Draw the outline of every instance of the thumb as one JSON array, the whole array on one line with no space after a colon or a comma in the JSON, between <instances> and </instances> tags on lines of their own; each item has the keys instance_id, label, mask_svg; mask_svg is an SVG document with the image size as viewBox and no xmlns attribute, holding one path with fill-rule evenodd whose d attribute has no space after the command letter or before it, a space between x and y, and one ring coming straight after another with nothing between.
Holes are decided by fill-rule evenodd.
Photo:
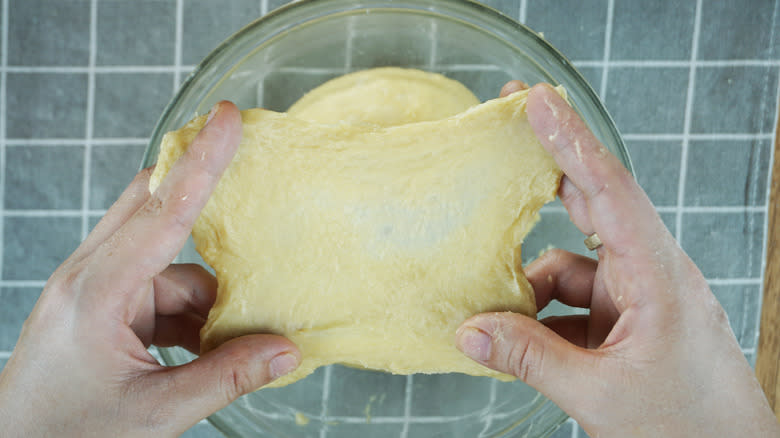
<instances>
[{"instance_id":1,"label":"thumb","mask_svg":"<svg viewBox=\"0 0 780 438\"><path fill-rule=\"evenodd\" d=\"M517 377L549 398L565 411L570 413L575 412L582 396L591 393L588 388L600 379L596 379L596 355L590 351L572 344L538 321L520 314L506 313L488 313L477 315L465 321L456 333L456 347L474 360L488 367Z\"/></svg>"},{"instance_id":2,"label":"thumb","mask_svg":"<svg viewBox=\"0 0 780 438\"><path fill-rule=\"evenodd\" d=\"M296 369L300 362L300 353L296 346L284 337L273 335L246 335L231 340L187 364L166 369L156 376L157 381L152 385L160 392L158 400L162 400L164 413L154 414L166 416L165 422L175 428L177 433L182 433L197 422L229 404L241 396L258 389L268 383Z\"/></svg>"}]
</instances>

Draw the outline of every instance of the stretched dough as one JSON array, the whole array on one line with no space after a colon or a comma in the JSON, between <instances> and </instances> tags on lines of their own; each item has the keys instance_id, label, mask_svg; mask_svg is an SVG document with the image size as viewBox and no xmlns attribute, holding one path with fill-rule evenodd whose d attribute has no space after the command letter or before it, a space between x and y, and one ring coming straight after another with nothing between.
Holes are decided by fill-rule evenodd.
<instances>
[{"instance_id":1,"label":"stretched dough","mask_svg":"<svg viewBox=\"0 0 780 438\"><path fill-rule=\"evenodd\" d=\"M476 96L467 88L459 82L448 78L440 74L425 72L420 70L391 67L385 67L358 71L335 78L310 91L289 108L287 112L294 117L310 121L329 124L344 123L355 125L363 125L387 127L417 122L437 120L452 116L480 103Z\"/></svg>"},{"instance_id":2,"label":"stretched dough","mask_svg":"<svg viewBox=\"0 0 780 438\"><path fill-rule=\"evenodd\" d=\"M493 100L446 119L387 128L314 124L280 113L256 109L243 111L243 138L237 154L196 223L192 233L199 252L216 271L219 285L217 300L201 333L202 351L209 351L228 339L248 333L271 332L286 336L300 347L303 359L299 369L268 386L283 386L304 377L320 366L336 363L403 374L455 372L512 380L511 376L493 371L465 357L454 346L455 329L468 317L484 311L516 311L533 317L536 310L533 292L521 269L520 243L537 220L539 207L555 197L562 172L532 133L525 111L526 91ZM149 189L154 190L205 123L204 115L165 136Z\"/></svg>"}]
</instances>

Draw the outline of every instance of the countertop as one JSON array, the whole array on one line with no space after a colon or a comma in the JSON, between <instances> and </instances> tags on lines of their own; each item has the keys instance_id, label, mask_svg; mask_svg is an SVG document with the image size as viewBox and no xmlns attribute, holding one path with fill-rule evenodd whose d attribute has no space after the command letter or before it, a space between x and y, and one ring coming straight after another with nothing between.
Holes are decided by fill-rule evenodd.
<instances>
[{"instance_id":1,"label":"countertop","mask_svg":"<svg viewBox=\"0 0 780 438\"><path fill-rule=\"evenodd\" d=\"M767 246L768 201L778 103L780 63L780 0L648 2L640 0L497 0L485 2L540 32L579 68L608 107L627 143L639 179L665 222L703 272L726 311L748 362L755 364ZM49 275L86 235L137 171L149 134L163 108L187 74L219 42L250 21L288 2L276 0L247 0L220 2L209 0L68 0L2 0L2 25L0 85L0 368L11 354L23 323ZM571 419L552 436L559 438L586 436ZM209 424L203 421L185 434L190 437L219 436Z\"/></svg>"}]
</instances>

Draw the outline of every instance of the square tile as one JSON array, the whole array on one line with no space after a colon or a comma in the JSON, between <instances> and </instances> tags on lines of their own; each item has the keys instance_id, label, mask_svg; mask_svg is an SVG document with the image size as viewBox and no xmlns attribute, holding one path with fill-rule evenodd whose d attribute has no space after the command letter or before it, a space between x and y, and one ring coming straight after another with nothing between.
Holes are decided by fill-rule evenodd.
<instances>
[{"instance_id":1,"label":"square tile","mask_svg":"<svg viewBox=\"0 0 780 438\"><path fill-rule=\"evenodd\" d=\"M285 111L306 93L327 81L339 75L337 74L327 74L312 72L272 72L267 75L262 83L262 101L258 103L264 108L281 112Z\"/></svg>"},{"instance_id":2,"label":"square tile","mask_svg":"<svg viewBox=\"0 0 780 438\"><path fill-rule=\"evenodd\" d=\"M368 420L372 417L400 417L404 415L404 404L396 402L404 400L407 377L380 372L364 370L341 366L337 366L332 369L330 384L331 393L340 394L341 398L352 401L346 405L337 405L329 403L328 416L341 416L364 417ZM366 393L366 388L371 388L370 395Z\"/></svg>"},{"instance_id":3,"label":"square tile","mask_svg":"<svg viewBox=\"0 0 780 438\"><path fill-rule=\"evenodd\" d=\"M646 141L628 140L627 145L635 171L636 177L640 185L645 191L650 199L656 207L677 205L680 172L681 156L681 141Z\"/></svg>"},{"instance_id":4,"label":"square tile","mask_svg":"<svg viewBox=\"0 0 780 438\"><path fill-rule=\"evenodd\" d=\"M489 400L490 386L488 379L453 373L451 374L415 374L413 380L412 402L411 410L417 417L440 416L462 416L471 414L484 409ZM449 403L443 404L440 400L449 400ZM469 397L463 397L462 394L469 394Z\"/></svg>"},{"instance_id":5,"label":"square tile","mask_svg":"<svg viewBox=\"0 0 780 438\"><path fill-rule=\"evenodd\" d=\"M527 0L526 24L535 31L543 33L544 38L571 60L602 60L604 55L605 35L605 28L607 16L607 0L567 0L557 1L554 6L543 0ZM566 18L562 19L563 10Z\"/></svg>"},{"instance_id":6,"label":"square tile","mask_svg":"<svg viewBox=\"0 0 780 438\"><path fill-rule=\"evenodd\" d=\"M673 3L645 1L615 1L611 43L610 58L617 60L690 60L695 10L695 1Z\"/></svg>"},{"instance_id":7,"label":"square tile","mask_svg":"<svg viewBox=\"0 0 780 438\"><path fill-rule=\"evenodd\" d=\"M57 0L27 0L23 1L11 1L8 6L8 65L39 66L48 65L84 66L89 63L90 2L86 0L61 1Z\"/></svg>"},{"instance_id":8,"label":"square tile","mask_svg":"<svg viewBox=\"0 0 780 438\"><path fill-rule=\"evenodd\" d=\"M776 102L775 97L778 78L777 68L756 66L729 66L727 67L697 67L694 94L694 104L691 122L691 133L771 133L774 128Z\"/></svg>"},{"instance_id":9,"label":"square tile","mask_svg":"<svg viewBox=\"0 0 780 438\"><path fill-rule=\"evenodd\" d=\"M763 255L764 213L684 213L682 219L683 232L682 237L682 246L703 273L706 278L756 278L760 276Z\"/></svg>"},{"instance_id":10,"label":"square tile","mask_svg":"<svg viewBox=\"0 0 780 438\"><path fill-rule=\"evenodd\" d=\"M573 438L573 432L575 424L573 421L566 421L554 432L548 438Z\"/></svg>"},{"instance_id":11,"label":"square tile","mask_svg":"<svg viewBox=\"0 0 780 438\"><path fill-rule=\"evenodd\" d=\"M41 292L39 288L5 288L0 288L0 318L0 351L9 351L13 350L21 331L22 326L32 310Z\"/></svg>"},{"instance_id":12,"label":"square tile","mask_svg":"<svg viewBox=\"0 0 780 438\"><path fill-rule=\"evenodd\" d=\"M176 6L174 1L147 0L136 0L132 2L117 0L108 1L102 0L97 7L97 43L96 64L101 65L173 65L174 61Z\"/></svg>"},{"instance_id":13,"label":"square tile","mask_svg":"<svg viewBox=\"0 0 780 438\"><path fill-rule=\"evenodd\" d=\"M767 183L770 161L770 140L739 141L729 140L727 141L691 141L688 150L686 181L685 206L759 206L765 203Z\"/></svg>"},{"instance_id":14,"label":"square tile","mask_svg":"<svg viewBox=\"0 0 780 438\"><path fill-rule=\"evenodd\" d=\"M91 232L99 222L102 218L102 216L91 216L89 217L88 218L88 232Z\"/></svg>"},{"instance_id":15,"label":"square tile","mask_svg":"<svg viewBox=\"0 0 780 438\"><path fill-rule=\"evenodd\" d=\"M180 437L183 438L224 438L223 434L208 422L200 422L188 430L183 433Z\"/></svg>"},{"instance_id":16,"label":"square tile","mask_svg":"<svg viewBox=\"0 0 780 438\"><path fill-rule=\"evenodd\" d=\"M353 69L358 69L389 66L428 66L433 55L432 49L434 33L432 23L427 17L411 18L397 21L398 33L394 38L387 38L387 34L377 31L372 19L355 20L352 32L351 65ZM421 41L417 38L423 28L430 31L431 41ZM381 15L374 18L381 21Z\"/></svg>"},{"instance_id":17,"label":"square tile","mask_svg":"<svg viewBox=\"0 0 780 438\"><path fill-rule=\"evenodd\" d=\"M439 71L444 75L460 82L472 91L480 101L484 101L498 97L500 91L504 84L513 79L509 74L503 71Z\"/></svg>"},{"instance_id":18,"label":"square tile","mask_svg":"<svg viewBox=\"0 0 780 438\"><path fill-rule=\"evenodd\" d=\"M483 0L479 3L482 3L490 7L495 9L509 17L517 21L519 17L520 5L520 0Z\"/></svg>"},{"instance_id":19,"label":"square tile","mask_svg":"<svg viewBox=\"0 0 780 438\"><path fill-rule=\"evenodd\" d=\"M49 278L55 269L76 249L81 239L81 218L75 217L5 217L4 222L3 249L4 253L2 271L2 280L22 280L43 281Z\"/></svg>"},{"instance_id":20,"label":"square tile","mask_svg":"<svg viewBox=\"0 0 780 438\"><path fill-rule=\"evenodd\" d=\"M0 373L2 373L2 371L6 364L8 360L9 359L0 358Z\"/></svg>"},{"instance_id":21,"label":"square tile","mask_svg":"<svg viewBox=\"0 0 780 438\"><path fill-rule=\"evenodd\" d=\"M6 209L80 209L82 205L82 194L84 146L6 146L6 178L4 200Z\"/></svg>"},{"instance_id":22,"label":"square tile","mask_svg":"<svg viewBox=\"0 0 780 438\"><path fill-rule=\"evenodd\" d=\"M7 137L14 138L81 138L85 137L86 116L87 74L53 73L7 73Z\"/></svg>"},{"instance_id":23,"label":"square tile","mask_svg":"<svg viewBox=\"0 0 780 438\"><path fill-rule=\"evenodd\" d=\"M107 73L95 75L95 89L94 137L137 137L146 138L150 135L163 109L172 96L172 83L173 75L166 73Z\"/></svg>"},{"instance_id":24,"label":"square tile","mask_svg":"<svg viewBox=\"0 0 780 438\"><path fill-rule=\"evenodd\" d=\"M777 8L776 2L772 0L752 0L748 3L729 0L709 0L703 3L701 14L701 30L698 55L699 59L765 59L769 57L773 46L780 44L776 30L772 33L772 10ZM771 35L775 36L774 41L770 41ZM774 55L778 54L776 49Z\"/></svg>"},{"instance_id":25,"label":"square tile","mask_svg":"<svg viewBox=\"0 0 780 438\"><path fill-rule=\"evenodd\" d=\"M198 64L204 57L228 37L247 24L260 16L260 0L236 0L228 2L216 2L212 0L184 0L182 36L182 62L186 65Z\"/></svg>"},{"instance_id":26,"label":"square tile","mask_svg":"<svg viewBox=\"0 0 780 438\"><path fill-rule=\"evenodd\" d=\"M104 146L94 145L91 150L90 186L89 209L108 209L118 198L137 173L145 148L141 145L118 145Z\"/></svg>"},{"instance_id":27,"label":"square tile","mask_svg":"<svg viewBox=\"0 0 780 438\"><path fill-rule=\"evenodd\" d=\"M712 285L711 290L723 307L727 313L731 327L740 345L744 349L748 349L755 348L758 340L757 326L756 322L759 317L759 308L762 297L760 285Z\"/></svg>"},{"instance_id":28,"label":"square tile","mask_svg":"<svg viewBox=\"0 0 780 438\"><path fill-rule=\"evenodd\" d=\"M685 110L686 92L689 68L655 68L613 67L609 70L607 88L605 98L607 108L614 119L622 134L647 133L683 133L683 116Z\"/></svg>"}]
</instances>

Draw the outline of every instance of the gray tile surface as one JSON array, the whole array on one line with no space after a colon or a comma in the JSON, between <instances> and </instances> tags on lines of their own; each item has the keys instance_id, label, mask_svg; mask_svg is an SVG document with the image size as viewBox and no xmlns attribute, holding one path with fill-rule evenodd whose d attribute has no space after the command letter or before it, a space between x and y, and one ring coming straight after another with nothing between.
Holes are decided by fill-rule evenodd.
<instances>
[{"instance_id":1,"label":"gray tile surface","mask_svg":"<svg viewBox=\"0 0 780 438\"><path fill-rule=\"evenodd\" d=\"M672 133L682 133L684 125L684 112L686 96L684 91L688 85L688 68L630 67L616 67L609 70L606 96L606 105L622 134Z\"/></svg>"},{"instance_id":2,"label":"gray tile surface","mask_svg":"<svg viewBox=\"0 0 780 438\"><path fill-rule=\"evenodd\" d=\"M21 327L23 323L32 310L40 294L40 288L18 288L2 287L0 290L0 300L4 305L0 307L0 350L7 351L13 350L21 331Z\"/></svg>"},{"instance_id":3,"label":"gray tile surface","mask_svg":"<svg viewBox=\"0 0 780 438\"><path fill-rule=\"evenodd\" d=\"M7 73L7 110L6 135L10 138L83 138L85 134L87 86L87 75L78 73Z\"/></svg>"},{"instance_id":4,"label":"gray tile surface","mask_svg":"<svg viewBox=\"0 0 780 438\"><path fill-rule=\"evenodd\" d=\"M89 14L90 2L86 0L27 0L23 1L9 1L8 36L8 64L13 65L35 66L40 65L84 66L89 62Z\"/></svg>"},{"instance_id":5,"label":"gray tile surface","mask_svg":"<svg viewBox=\"0 0 780 438\"><path fill-rule=\"evenodd\" d=\"M757 140L739 141L731 140L729 141L693 141L689 144L686 179L686 186L697 187L698 190L686 192L685 205L692 206L760 206L766 202L766 189L770 162L770 140Z\"/></svg>"},{"instance_id":6,"label":"gray tile surface","mask_svg":"<svg viewBox=\"0 0 780 438\"><path fill-rule=\"evenodd\" d=\"M175 31L175 2L164 0L137 0L130 2L118 0L101 1L97 9L97 42L98 48L96 60L97 65L169 65L174 61Z\"/></svg>"},{"instance_id":7,"label":"gray tile surface","mask_svg":"<svg viewBox=\"0 0 780 438\"><path fill-rule=\"evenodd\" d=\"M776 107L777 68L757 66L727 66L725 67L702 67L698 69L694 94L694 103L696 110L692 115L691 133L772 133L776 114L771 108Z\"/></svg>"},{"instance_id":8,"label":"gray tile surface","mask_svg":"<svg viewBox=\"0 0 780 438\"><path fill-rule=\"evenodd\" d=\"M777 3L772 0L751 0L744 2L729 0L707 0L706 5L702 10L701 37L699 51L699 59L766 59L770 57L776 58L779 53L777 48L780 43L780 35L776 30L777 22L773 33L772 28L773 11L776 20L777 12Z\"/></svg>"},{"instance_id":9,"label":"gray tile surface","mask_svg":"<svg viewBox=\"0 0 780 438\"><path fill-rule=\"evenodd\" d=\"M610 55L613 60L642 60L646 59L659 60L686 60L690 58L695 9L695 2L690 1L674 2L647 1L643 2L615 1ZM636 30L643 29L642 33Z\"/></svg>"},{"instance_id":10,"label":"gray tile surface","mask_svg":"<svg viewBox=\"0 0 780 438\"><path fill-rule=\"evenodd\" d=\"M627 141L642 186L661 209L660 217L674 234L680 170L686 174L682 221L682 245L713 282L713 290L725 308L748 361L754 365L765 216L764 197L768 182L769 157L777 105L780 35L780 1L703 0L690 122L690 138L683 138L695 2L643 2L639 0L614 1L609 56L604 66L608 0L487 0L487 4L516 19L524 12L527 23L574 61L598 94L606 70L605 104L623 134L636 134ZM0 269L0 368L4 363L44 281L78 244L80 237L89 76L90 0L9 0L7 48L5 138L0 136L0 147L6 162L2 180L2 259ZM176 0L134 2L97 0L97 13L92 137L99 140L90 145L87 225L90 230L137 170L143 143L172 93L176 44ZM288 2L284 0L215 2L211 0L182 0L181 30L182 77L225 38L260 15L262 6L270 11ZM265 106L282 110L304 92L331 77L320 73L283 73L264 81ZM294 385L283 389L268 389L297 411L318 414L322 406L319 391L314 395ZM558 228L567 246L585 254L582 237L559 206L543 213L543 224ZM425 392L415 386L413 412L434 415L473 408L459 390L443 387L454 401L452 406L427 406ZM447 425L416 423L409 426L410 436L474 436L478 434L455 421ZM493 97L506 78L498 74L470 72L480 98ZM393 51L367 59L364 66L392 64L396 53L417 48L400 39ZM350 370L333 367L330 389L349 391ZM571 420L552 435L556 438L585 437L585 433ZM312 58L320 49L305 52L302 48L281 61L284 66L301 67L301 57ZM222 436L208 423L200 423L184 435L190 437ZM318 59L318 67L341 68L347 51ZM549 243L532 233L524 255L529 258ZM374 402L373 414L398 415L397 409ZM324 387L324 373L321 369L308 379L317 388ZM449 52L440 42L436 62L447 65ZM344 436L344 425L332 424L328 436ZM688 144L686 169L680 169L682 143ZM401 424L382 424L392 435L400 435ZM303 431L312 436L319 436L315 420ZM431 55L427 46L418 51L421 64ZM363 416L357 408L341 407L343 414ZM415 382L437 386L437 379L415 378ZM371 44L359 40L353 50L368 50ZM299 87L295 94L280 91L292 84ZM355 432L366 437L376 424ZM131 144L109 139L140 138ZM484 403L484 393L473 398Z\"/></svg>"},{"instance_id":11,"label":"gray tile surface","mask_svg":"<svg viewBox=\"0 0 780 438\"><path fill-rule=\"evenodd\" d=\"M51 274L67 257L78 245L80 238L81 219L72 217L55 217L5 217L4 219L2 279L7 280L46 280Z\"/></svg>"},{"instance_id":12,"label":"gray tile surface","mask_svg":"<svg viewBox=\"0 0 780 438\"><path fill-rule=\"evenodd\" d=\"M5 189L4 197L5 209L81 209L82 191L84 152L84 146L8 146L6 150Z\"/></svg>"},{"instance_id":13,"label":"gray tile surface","mask_svg":"<svg viewBox=\"0 0 780 438\"><path fill-rule=\"evenodd\" d=\"M106 209L112 205L131 181L137 172L145 147L140 145L94 145L91 150L90 187L89 203L91 209Z\"/></svg>"},{"instance_id":14,"label":"gray tile surface","mask_svg":"<svg viewBox=\"0 0 780 438\"><path fill-rule=\"evenodd\" d=\"M682 246L707 278L757 278L761 272L761 262L763 255L764 213L684 213L683 218L683 227Z\"/></svg>"},{"instance_id":15,"label":"gray tile surface","mask_svg":"<svg viewBox=\"0 0 780 438\"><path fill-rule=\"evenodd\" d=\"M96 75L95 82L96 91L95 98L94 137L146 137L150 136L156 122L165 106L172 96L172 74L166 73L105 73Z\"/></svg>"},{"instance_id":16,"label":"gray tile surface","mask_svg":"<svg viewBox=\"0 0 780 438\"><path fill-rule=\"evenodd\" d=\"M215 428L209 423L199 423L190 429L180 436L180 438L224 438L224 435Z\"/></svg>"},{"instance_id":17,"label":"gray tile surface","mask_svg":"<svg viewBox=\"0 0 780 438\"><path fill-rule=\"evenodd\" d=\"M471 413L483 408L489 402L489 387L476 380L465 380L457 386L453 385L453 379L447 375L434 375L417 374L413 380L412 410L419 416L458 416ZM432 403L431 400L451 399L451 403L443 404ZM460 397L462 393L469 393L469 398Z\"/></svg>"},{"instance_id":18,"label":"gray tile surface","mask_svg":"<svg viewBox=\"0 0 780 438\"><path fill-rule=\"evenodd\" d=\"M389 416L396 417L404 415L403 406L386 403L387 400L400 400L404 398L406 380L406 376L389 376L384 373L375 373L341 366L333 368L330 383L330 390L335 393L342 394L346 399L356 401L348 405L329 405L329 414L336 416L371 417ZM360 388L373 387L374 393L364 399L359 398L365 394Z\"/></svg>"},{"instance_id":19,"label":"gray tile surface","mask_svg":"<svg viewBox=\"0 0 780 438\"><path fill-rule=\"evenodd\" d=\"M236 0L228 2L217 2L210 0L184 0L182 28L182 62L186 65L196 64L220 43L229 36L246 24L260 16L260 2L256 0Z\"/></svg>"},{"instance_id":20,"label":"gray tile surface","mask_svg":"<svg viewBox=\"0 0 780 438\"><path fill-rule=\"evenodd\" d=\"M526 24L534 30L544 34L544 38L557 48L567 57L572 60L602 60L604 55L604 43L607 14L607 0L563 0L555 2L554 7L546 0L528 0L526 8ZM560 11L565 11L566 19L561 19Z\"/></svg>"},{"instance_id":21,"label":"gray tile surface","mask_svg":"<svg viewBox=\"0 0 780 438\"><path fill-rule=\"evenodd\" d=\"M633 140L626 143L634 165L636 177L639 183L648 195L650 199L657 207L668 206L676 206L677 202L680 171L681 141L661 141ZM691 166L701 161L690 160Z\"/></svg>"},{"instance_id":22,"label":"gray tile surface","mask_svg":"<svg viewBox=\"0 0 780 438\"><path fill-rule=\"evenodd\" d=\"M755 320L749 316L757 313L760 307L761 295L761 290L760 285L712 285L711 288L716 297L728 314L730 324L739 343L743 349L756 348L757 336Z\"/></svg>"}]
</instances>

